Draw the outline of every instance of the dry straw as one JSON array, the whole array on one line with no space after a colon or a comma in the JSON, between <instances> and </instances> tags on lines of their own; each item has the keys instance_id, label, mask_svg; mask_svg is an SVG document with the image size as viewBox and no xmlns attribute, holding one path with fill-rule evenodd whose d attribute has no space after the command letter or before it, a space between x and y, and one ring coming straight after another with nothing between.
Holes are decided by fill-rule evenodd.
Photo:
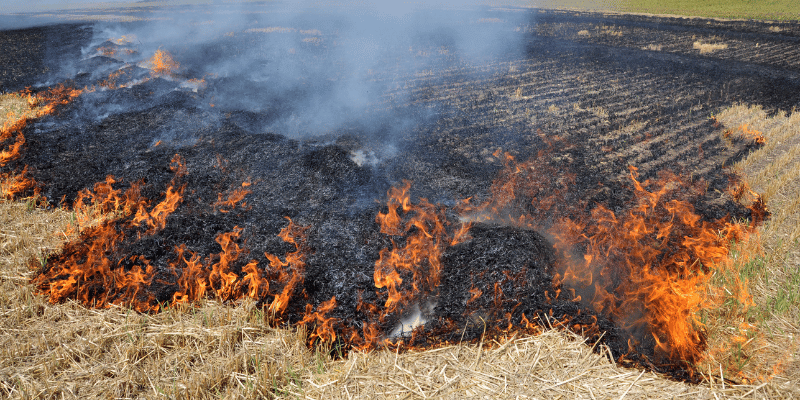
<instances>
[{"instance_id":1,"label":"dry straw","mask_svg":"<svg viewBox=\"0 0 800 400\"><path fill-rule=\"evenodd\" d=\"M781 388L765 385L757 389L751 386L693 385L668 380L651 372L620 367L608 360L608 348L594 349L586 344L582 338L574 334L551 330L534 337L513 338L502 343L494 343L487 349L485 344L449 346L417 353L413 352L402 354L383 351L366 354L354 353L346 360L329 364L328 373L304 376L303 385L293 392L302 398L353 399L438 398L442 399L485 398L529 399L552 398L577 399L712 399L758 393L758 398L781 398Z\"/></svg>"},{"instance_id":2,"label":"dry straw","mask_svg":"<svg viewBox=\"0 0 800 400\"><path fill-rule=\"evenodd\" d=\"M333 362L324 354L307 349L303 331L270 328L265 314L250 301L231 305L208 301L147 316L119 307L100 310L88 309L73 302L53 306L34 293L29 281L34 273L27 261L43 262L47 254L58 249L64 241L74 237L78 220L90 225L100 220L96 215L82 219L66 209L44 210L33 207L33 202L0 202L0 398L43 399L132 398L250 399L269 398L330 399L434 398L445 399L477 398L526 399L715 399L726 398L781 399L799 398L796 355L785 356L793 342L780 340L797 333L797 312L771 313L764 326L783 332L767 338L765 347L752 352L775 358L764 362L781 370L767 382L741 386L720 378L725 371L713 369L701 386L675 382L650 372L619 367L609 360L608 349L591 347L575 334L551 331L532 337L513 337L505 341L452 345L419 352L396 353L389 351L350 354L347 358ZM790 174L797 158L797 115L773 120L755 110L747 121L755 129L762 129L767 139L763 159L741 164L748 177L772 166L781 174ZM797 177L789 175L779 187L752 185L782 206L772 208L783 210L765 229L775 229L774 234L797 238L797 231L785 227L797 218L797 204L787 191L797 187ZM765 248L785 249L786 241L765 241ZM776 265L784 268L797 260L796 251ZM738 115L735 110L718 116L723 122ZM782 277L781 272L768 270L764 276ZM764 282L763 297L771 293Z\"/></svg>"},{"instance_id":3,"label":"dry straw","mask_svg":"<svg viewBox=\"0 0 800 400\"><path fill-rule=\"evenodd\" d=\"M726 130L729 140L752 140L762 136L765 143L733 167L743 177L748 189L763 196L772 216L759 230L758 241L744 245L739 256L744 260L751 258L741 269L742 278L747 279L755 305L748 313L755 333L749 335L750 344L743 347L749 357L746 369L754 371L761 369L756 375L772 377L777 381L791 382L797 388L800 384L800 284L800 113L778 112L771 116L763 107L738 105L725 110L716 117Z\"/></svg>"},{"instance_id":4,"label":"dry straw","mask_svg":"<svg viewBox=\"0 0 800 400\"><path fill-rule=\"evenodd\" d=\"M695 41L693 44L693 48L700 51L700 54L708 54L720 50L728 49L728 45L723 43L704 43L700 41Z\"/></svg>"},{"instance_id":5,"label":"dry straw","mask_svg":"<svg viewBox=\"0 0 800 400\"><path fill-rule=\"evenodd\" d=\"M793 398L799 393L777 382L746 386L725 385L717 379L700 386L674 382L649 372L622 368L609 361L606 348L595 351L574 334L552 331L533 337L513 338L504 342L454 345L421 352L396 353L389 351L354 353L344 360L334 361L305 347L303 332L269 328L265 315L250 302L227 306L209 300L194 307L171 309L151 316L116 307L103 310L88 309L72 302L54 306L32 293L32 288L27 282L33 273L24 261L57 248L70 229L70 213L62 210L44 211L19 203L0 203L0 218L3 224L0 294L0 396L11 398L332 398L550 398L623 399L650 398Z\"/></svg>"}]
</instances>

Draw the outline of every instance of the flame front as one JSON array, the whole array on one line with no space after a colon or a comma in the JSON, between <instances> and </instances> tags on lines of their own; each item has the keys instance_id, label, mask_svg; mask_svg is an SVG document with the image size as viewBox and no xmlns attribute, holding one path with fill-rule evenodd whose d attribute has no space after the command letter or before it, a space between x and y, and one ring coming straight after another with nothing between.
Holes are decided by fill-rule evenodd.
<instances>
[{"instance_id":1,"label":"flame front","mask_svg":"<svg viewBox=\"0 0 800 400\"><path fill-rule=\"evenodd\" d=\"M690 369L701 359L705 344L703 326L698 317L700 310L711 303L709 283L714 271L725 266L731 241L741 241L767 213L762 202L753 202L754 221L750 226L725 220L705 221L683 197L697 192L697 188L670 174L662 174L658 180L639 182L636 167L629 168L634 202L625 213L616 213L599 204L588 204L583 201L565 202L574 178L566 174L559 174L541 160L541 154L537 158L518 164L507 154L505 168L492 187L492 199L478 206L462 207L465 217L522 226L545 232L551 237L560 260L553 284L556 291L568 289L575 301L611 321L629 335L629 352L641 362L652 365L673 365ZM747 299L746 289L742 286L734 289ZM640 358L649 352L654 359Z\"/></svg>"},{"instance_id":2,"label":"flame front","mask_svg":"<svg viewBox=\"0 0 800 400\"><path fill-rule=\"evenodd\" d=\"M121 242L146 238L164 230L169 216L181 205L186 167L180 157L173 158L174 177L155 207L142 197L139 182L123 193L112 176L79 194L74 209L81 210L93 204L117 218L83 229L80 240L69 243L35 280L38 290L56 303L72 298L90 306L128 305L140 311L157 311L161 305L148 288L156 282L174 287L168 303L189 303L209 297L232 302L248 296L263 305L276 323L293 320L288 311L301 313L294 322L309 327L309 342L330 343L343 337L350 348L369 349L381 346L401 346L403 341L384 336L385 324L411 306L438 294L442 270L442 255L447 248L469 239L470 223L453 223L447 218L448 209L421 198L412 202L410 181L389 190L386 208L374 218L382 234L390 237L391 247L381 249L374 265L373 281L379 303L360 302L357 309L366 319L358 326L331 316L338 305L335 295L326 301L299 306L305 295L306 258L311 251L306 242L306 229L290 220L277 236L296 248L282 257L264 252L268 265L260 266L257 260L244 258L249 254L240 239L244 229L237 227L214 237L220 251L203 257L184 245L176 246L166 275L143 256L122 254ZM639 182L635 167L629 172L634 201L624 213L616 213L599 204L586 211L586 204L566 204L544 196L565 196L573 178L544 173L549 167L534 160L519 164L510 156L491 190L492 198L476 207L465 201L456 208L464 220L485 220L543 231L549 235L559 260L549 300L563 299L564 292L595 315L608 319L629 336L630 355L619 354L620 361L631 355L645 365L678 365L687 369L700 360L705 340L697 312L709 301L708 282L715 269L726 263L729 241L743 239L751 227L725 220L706 221L698 215L690 203L680 198L696 188L666 173L659 180ZM484 306L495 307L483 314L492 319L492 334L508 334L516 329L537 332L536 315L512 314L515 307L503 284L522 280L510 271L501 271L505 277L489 286L471 288L465 301L468 313L479 298ZM212 210L236 205L247 194L236 188L217 198L228 200L210 205ZM599 335L596 318L574 324L567 317L556 324ZM441 329L457 329L451 321L442 320Z\"/></svg>"},{"instance_id":3,"label":"flame front","mask_svg":"<svg viewBox=\"0 0 800 400\"><path fill-rule=\"evenodd\" d=\"M386 206L374 218L380 232L391 245L379 250L372 274L377 302L360 301L356 311L366 319L355 324L332 316L347 298L328 295L309 304L305 286L307 257L312 252L306 236L308 228L290 220L277 236L295 248L281 257L264 252L265 263L251 258L241 226L214 231L214 250L199 252L188 244L169 245L166 261L125 252L124 244L154 237L167 228L171 217L185 202L187 166L179 155L172 159L173 176L158 202L142 196L143 182L132 182L124 192L113 175L80 192L73 204L80 239L66 244L61 253L49 260L34 281L38 291L55 303L73 299L92 307L130 306L141 312L157 312L163 303L192 303L209 297L228 302L250 297L267 309L274 323L291 322L308 327L310 342L332 343L339 338L353 348L366 349L403 342L386 337L385 327L409 307L437 295L442 278L442 256L447 249L470 239L471 220L535 230L550 237L558 260L549 301L564 293L595 316L608 319L628 335L630 350L643 364L692 366L701 359L706 338L697 313L711 301L708 284L714 271L725 266L731 241L743 239L768 214L761 199L744 185L733 188L732 197L738 200L749 194L754 200L752 226L702 218L685 198L698 192L696 187L674 175L664 174L657 179L640 181L635 167L630 169L629 186L631 201L619 212L578 197L575 174L546 163L547 149L523 163L508 154L495 153L505 164L490 190L489 199L477 205L466 199L451 210L422 198L412 200L409 180L388 190ZM535 315L508 312L513 294L503 283L520 280L509 271L501 271L506 277L488 286L470 288L464 306L469 312L476 303L490 304L495 310L480 310L491 316L495 331L508 333L517 328L536 332ZM0 167L20 159L26 142L22 132L28 119L10 117L0 132ZM248 182L218 194L215 203L202 205L216 216L250 209L244 199L252 193ZM24 94L38 116L49 114L83 92L62 86L37 95ZM26 167L7 179L6 197L34 191L37 183L27 177ZM167 53L159 49L149 61L154 77L172 74L180 65ZM157 298L150 288L156 285L172 288L167 300ZM596 332L599 328L566 320L557 323ZM760 144L760 133L742 125L742 133ZM438 321L444 329L459 329L450 321ZM117 88L115 72L104 85ZM101 215L111 215L109 220L96 224ZM453 222L456 213L466 222ZM549 146L568 144L550 140ZM746 298L744 287L736 289Z\"/></svg>"},{"instance_id":4,"label":"flame front","mask_svg":"<svg viewBox=\"0 0 800 400\"><path fill-rule=\"evenodd\" d=\"M306 304L305 317L297 324L302 325L314 325L313 331L309 335L309 342L313 343L318 340L324 343L331 343L335 342L337 336L334 327L337 321L335 318L325 316L336 307L336 299L334 295L330 300L321 303L318 307L315 313L311 304Z\"/></svg>"},{"instance_id":5,"label":"flame front","mask_svg":"<svg viewBox=\"0 0 800 400\"><path fill-rule=\"evenodd\" d=\"M32 111L25 115L18 115L13 112L7 114L0 132L0 145L5 146L0 152L0 167L5 167L8 163L20 159L26 140L22 132L29 121L55 112L57 107L65 105L81 94L83 90L66 87L62 84L34 96L29 89L16 93L16 97L25 98ZM28 172L27 165L17 174L1 174L0 179L6 182L3 192L4 197L11 199L33 191L36 195L36 182L26 176Z\"/></svg>"},{"instance_id":6,"label":"flame front","mask_svg":"<svg viewBox=\"0 0 800 400\"><path fill-rule=\"evenodd\" d=\"M557 283L573 288L577 294L576 299L600 314L607 316L632 335L634 341L646 341L649 334L656 349L654 362L659 363L681 360L693 363L699 360L705 341L698 313L709 300L706 289L712 273L728 256L728 242L742 239L747 233L747 226L723 221L702 221L688 202L674 198L678 189L668 189L677 183L676 178L668 176L659 181L639 183L633 168L630 176L634 186L637 205L620 217L601 205L592 210L590 218L584 221L561 220L548 231L556 238L555 244L564 261ZM584 257L575 257L572 253L577 248L584 248ZM651 192L644 187L655 187ZM631 343L638 347L644 343Z\"/></svg>"},{"instance_id":7,"label":"flame front","mask_svg":"<svg viewBox=\"0 0 800 400\"><path fill-rule=\"evenodd\" d=\"M150 201L141 195L142 182L133 183L125 192L113 186L119 182L112 176L107 176L105 181L96 183L93 190L81 190L74 203L77 226L81 228L80 239L66 244L61 253L52 258L34 280L38 293L47 295L52 303L57 303L72 298L88 306L105 307L115 304L130 306L139 311L158 311L160 303L149 291L152 282L175 287L168 303L194 302L210 296L225 301L238 300L246 296L269 304L269 309L276 321L282 318L297 287L303 280L306 251L304 231L308 228L295 225L288 217L289 225L278 234L284 241L295 246L296 251L286 254L285 261L274 255L265 253L270 265L268 269L259 268L257 260L251 260L242 266L240 260L248 252L237 243L243 229L235 226L232 231L218 234L215 240L222 251L203 257L181 245L173 249L176 256L169 264L168 274L159 273L148 259L139 255L125 256L120 244L144 239L156 235L166 227L169 217L181 204L185 185L180 182L187 172L183 158L177 155L172 160L173 178L165 191L163 200L151 207ZM98 225L90 224L97 214L103 214L111 217Z\"/></svg>"},{"instance_id":8,"label":"flame front","mask_svg":"<svg viewBox=\"0 0 800 400\"><path fill-rule=\"evenodd\" d=\"M218 200L213 205L214 208L220 212L225 213L229 212L238 205L243 208L247 208L247 203L243 201L247 195L251 193L252 191L248 189L249 183L244 182L241 187L228 191L223 197L223 193L218 193Z\"/></svg>"},{"instance_id":9,"label":"flame front","mask_svg":"<svg viewBox=\"0 0 800 400\"><path fill-rule=\"evenodd\" d=\"M48 263L42 273L33 280L39 293L48 295L52 303L61 302L68 298L75 298L84 304L99 307L107 307L113 304L129 305L140 311L157 311L158 304L148 293L147 289L152 281L154 269L149 260L139 256L125 256L119 253L119 245L126 237L125 232L139 225L133 214L150 216L148 221L157 220L150 225L163 228L161 221L169 214L163 205L175 202L172 186L168 189L164 200L151 210L147 211L147 200L141 197L140 184L135 183L123 194L112 186L117 181L109 175L105 181L95 184L94 193L87 190L80 192L75 205L76 215L87 215L82 211L89 206L88 200L102 211L119 216L105 221L99 225L87 227L81 231L80 239L66 244L54 262ZM157 233L155 229L148 231L145 235Z\"/></svg>"},{"instance_id":10,"label":"flame front","mask_svg":"<svg viewBox=\"0 0 800 400\"><path fill-rule=\"evenodd\" d=\"M397 310L398 306L406 303L420 293L432 293L439 284L441 268L440 259L442 252L447 246L455 244L466 238L467 224L463 225L452 234L446 229L448 224L444 207L433 205L422 197L417 204L411 204L409 190L412 182L404 181L403 186L391 188L388 193L387 213L379 212L376 218L382 233L395 237L392 241L393 249L384 248L380 252L379 259L375 262L374 277L375 287L379 289L386 288L388 296L384 306L384 316ZM404 280L410 274L410 281L405 287L401 287ZM401 235L405 244L398 244L397 240Z\"/></svg>"},{"instance_id":11,"label":"flame front","mask_svg":"<svg viewBox=\"0 0 800 400\"><path fill-rule=\"evenodd\" d=\"M163 50L159 49L154 54L147 62L148 66L152 68L153 75L158 76L168 75L172 73L180 67L180 64L172 58L171 54Z\"/></svg>"},{"instance_id":12,"label":"flame front","mask_svg":"<svg viewBox=\"0 0 800 400\"><path fill-rule=\"evenodd\" d=\"M241 228L235 227L233 231L220 234L215 239L222 249L220 253L210 255L202 261L198 254L189 252L184 244L176 248L177 259L169 266L176 279L177 288L172 297L172 301L176 303L194 302L209 296L225 301L237 300L246 297L266 303L275 321L279 321L283 318L290 299L298 285L303 279L306 252L304 231L308 228L297 226L288 217L289 225L278 234L285 242L295 245L296 250L285 255L285 261L269 253L264 254L270 262L270 268L265 270L259 269L257 260L251 260L241 268L241 274L236 271L235 264L245 252L236 241L242 232Z\"/></svg>"}]
</instances>

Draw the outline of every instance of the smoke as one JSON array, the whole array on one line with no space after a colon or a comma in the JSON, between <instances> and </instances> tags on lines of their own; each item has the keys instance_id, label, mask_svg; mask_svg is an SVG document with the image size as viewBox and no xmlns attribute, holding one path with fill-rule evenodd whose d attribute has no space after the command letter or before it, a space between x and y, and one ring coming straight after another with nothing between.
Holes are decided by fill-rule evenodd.
<instances>
[{"instance_id":1,"label":"smoke","mask_svg":"<svg viewBox=\"0 0 800 400\"><path fill-rule=\"evenodd\" d=\"M209 83L199 104L216 113L249 112L259 114L258 122L248 125L258 133L275 133L295 138L333 138L348 134L389 147L397 145L398 138L408 137L418 126L433 123L443 110L431 98L437 95L426 91L442 70L459 71L494 57L519 58L523 48L518 27L527 13L495 10L482 2L429 1L425 2L325 2L308 0L300 2L210 5L187 7L167 7L139 12L145 21L96 23L94 40L83 51L88 57L107 40L126 38L142 60L158 50L168 51L180 65L177 74L184 78L204 79Z\"/></svg>"}]
</instances>

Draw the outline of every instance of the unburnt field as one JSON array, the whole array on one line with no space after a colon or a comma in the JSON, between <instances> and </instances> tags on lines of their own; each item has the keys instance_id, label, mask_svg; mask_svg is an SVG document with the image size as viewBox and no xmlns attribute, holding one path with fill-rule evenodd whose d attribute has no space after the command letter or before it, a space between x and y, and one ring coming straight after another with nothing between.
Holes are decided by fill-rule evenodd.
<instances>
[{"instance_id":1,"label":"unburnt field","mask_svg":"<svg viewBox=\"0 0 800 400\"><path fill-rule=\"evenodd\" d=\"M800 396L798 265L798 116L793 110L800 101L800 25L507 8L448 14L456 23L435 30L416 27L413 35L390 43L356 42L373 50L364 69L348 63L353 37L342 15L275 20L266 5L234 30L192 8L136 10L137 20L68 24L1 32L3 114L29 112L20 154L2 159L9 201L3 202L0 391L9 397L366 398L488 396L494 398L792 398ZM624 281L650 272L615 268L616 261L681 259L667 230L682 223L675 245L700 240L688 226L694 215L710 230L727 257L697 255L684 270L658 270L670 296L699 299L675 316L691 328L689 351L674 342L659 311L664 304L641 293L626 293ZM203 31L202 41L158 43L146 20L182 14ZM659 239L642 251L609 220L624 221L641 213ZM603 292L570 277L572 258L582 261L617 299L593 302ZM37 112L59 83L79 90L52 110ZM388 254L411 258L414 243L427 248L421 266L388 266ZM643 304L645 328L624 310L628 297ZM17 191L7 179L23 171L37 184ZM378 225L393 210L409 221L405 228ZM402 276L406 286L396 283L401 300L392 302L392 271ZM70 265L107 269L108 273L73 274ZM772 215L762 225L758 194ZM133 206L113 206L103 200L134 201ZM478 37L491 37L484 46L471 46ZM679 291L687 280L698 294ZM673 213L649 215L661 206ZM607 266L591 264L605 254ZM469 238L459 230L471 221ZM30 86L32 94L11 94ZM606 244L604 237L628 238Z\"/></svg>"}]
</instances>

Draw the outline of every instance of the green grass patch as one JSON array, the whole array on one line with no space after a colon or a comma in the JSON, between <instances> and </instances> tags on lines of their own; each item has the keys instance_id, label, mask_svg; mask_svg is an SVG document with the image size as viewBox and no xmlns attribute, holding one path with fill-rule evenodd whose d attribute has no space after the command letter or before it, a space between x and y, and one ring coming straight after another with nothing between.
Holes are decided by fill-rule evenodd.
<instances>
[{"instance_id":1,"label":"green grass patch","mask_svg":"<svg viewBox=\"0 0 800 400\"><path fill-rule=\"evenodd\" d=\"M779 20L783 21L794 20L800 20L800 3L796 0L707 0L703 1L691 0L625 0L613 6L616 11L661 14L670 14L690 16L736 19Z\"/></svg>"},{"instance_id":2,"label":"green grass patch","mask_svg":"<svg viewBox=\"0 0 800 400\"><path fill-rule=\"evenodd\" d=\"M789 273L787 279L781 283L776 295L772 298L770 303L774 312L779 314L788 312L800 306L800 291L797 289L800 288L800 267L795 267L794 271Z\"/></svg>"}]
</instances>

